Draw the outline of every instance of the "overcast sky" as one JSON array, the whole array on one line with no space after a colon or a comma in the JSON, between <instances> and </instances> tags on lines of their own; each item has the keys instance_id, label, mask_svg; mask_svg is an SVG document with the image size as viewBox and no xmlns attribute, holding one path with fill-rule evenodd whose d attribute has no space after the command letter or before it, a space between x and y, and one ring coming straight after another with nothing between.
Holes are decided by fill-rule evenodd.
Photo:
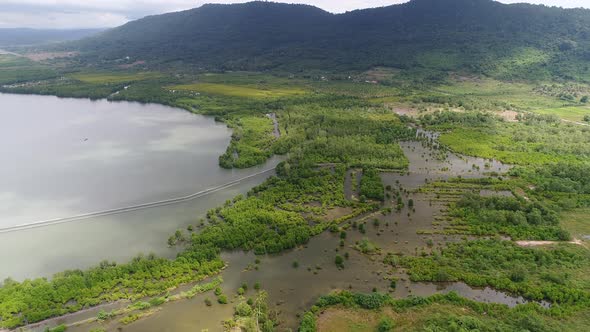
<instances>
[{"instance_id":1,"label":"overcast sky","mask_svg":"<svg viewBox=\"0 0 590 332\"><path fill-rule=\"evenodd\" d=\"M207 1L195 0L0 0L0 27L21 27L44 28L82 28L111 27L121 25L128 21L149 15L181 10L197 7L205 3L224 3L247 2L247 0L211 0ZM376 7L407 2L407 0L287 0L283 2L293 2L311 4L331 12L339 13L361 8ZM590 8L590 0L499 0L505 3L525 2L566 7L583 7Z\"/></svg>"}]
</instances>

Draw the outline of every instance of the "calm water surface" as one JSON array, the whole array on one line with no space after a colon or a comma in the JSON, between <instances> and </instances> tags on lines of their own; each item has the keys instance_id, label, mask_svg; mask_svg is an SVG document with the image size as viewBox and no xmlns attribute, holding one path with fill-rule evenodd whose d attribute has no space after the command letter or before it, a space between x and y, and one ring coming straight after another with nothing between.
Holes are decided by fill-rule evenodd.
<instances>
[{"instance_id":1,"label":"calm water surface","mask_svg":"<svg viewBox=\"0 0 590 332\"><path fill-rule=\"evenodd\" d=\"M247 170L223 170L218 165L218 156L222 154L230 142L231 130L210 118L162 105L71 99L43 96L0 94L0 208L0 229L25 224L156 201L190 194L218 186L273 167L279 159L272 159L267 165ZM124 261L139 253L153 252L167 256L174 255L165 244L168 235L196 220L208 210L262 182L270 172L190 202L34 229L0 234L0 280L9 276L18 280L31 277L48 276L65 269L89 267L104 259Z\"/></svg>"}]
</instances>

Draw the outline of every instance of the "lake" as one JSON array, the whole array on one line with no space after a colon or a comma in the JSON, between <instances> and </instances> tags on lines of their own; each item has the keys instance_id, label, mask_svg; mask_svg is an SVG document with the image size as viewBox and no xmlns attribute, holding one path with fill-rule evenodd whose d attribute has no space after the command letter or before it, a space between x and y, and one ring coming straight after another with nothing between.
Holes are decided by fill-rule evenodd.
<instances>
[{"instance_id":1,"label":"lake","mask_svg":"<svg viewBox=\"0 0 590 332\"><path fill-rule=\"evenodd\" d=\"M127 102L93 101L85 99L66 99L48 96L0 94L0 147L1 153L0 200L0 231L23 225L149 203L192 194L248 177L244 180L190 201L123 213L106 215L49 226L0 233L0 280L9 276L16 279L47 276L65 269L84 268L97 264L100 260L125 261L140 253L152 252L170 258L176 253L167 247L166 240L175 230L196 222L208 210L264 181L273 172L259 173L273 168L281 158L272 158L267 164L246 170L226 170L218 167L218 156L224 152L231 139L231 130L211 118L160 105Z\"/></svg>"}]
</instances>

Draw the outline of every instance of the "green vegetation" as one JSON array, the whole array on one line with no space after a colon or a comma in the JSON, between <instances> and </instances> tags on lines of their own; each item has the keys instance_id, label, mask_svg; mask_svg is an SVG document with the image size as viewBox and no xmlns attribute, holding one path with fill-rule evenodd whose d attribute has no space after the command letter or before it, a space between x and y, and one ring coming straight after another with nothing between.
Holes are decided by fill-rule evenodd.
<instances>
[{"instance_id":1,"label":"green vegetation","mask_svg":"<svg viewBox=\"0 0 590 332\"><path fill-rule=\"evenodd\" d=\"M62 324L63 325L59 325L53 328L47 328L46 327L45 332L63 332L67 330L67 328L66 326Z\"/></svg>"},{"instance_id":2,"label":"green vegetation","mask_svg":"<svg viewBox=\"0 0 590 332\"><path fill-rule=\"evenodd\" d=\"M411 297L407 299L396 299L376 293L368 294L353 294L345 291L321 297L311 310L304 314L298 331L355 331L359 330L370 331L491 331L575 331L585 326L588 322L582 315L566 318L548 314L548 310L534 304L527 304L511 309L504 305L475 302L459 297L456 293L440 294L425 298L419 297ZM321 317L321 326L317 320L317 316ZM583 312L588 313L587 309Z\"/></svg>"},{"instance_id":3,"label":"green vegetation","mask_svg":"<svg viewBox=\"0 0 590 332\"><path fill-rule=\"evenodd\" d=\"M196 69L227 71L251 70L256 71L312 72L328 70L341 73L340 78L348 78L350 71L363 71L377 66L410 69L416 72L412 77L430 82L440 82L446 72L479 74L504 80L532 79L542 81L556 78L564 80L589 80L590 74L587 64L589 13L580 10L572 11L540 6L510 6L491 1L449 0L444 3L438 1L416 0L406 4L371 10L354 11L334 16L314 7L274 3L258 2L228 6L212 5L167 15L151 16L105 32L96 37L68 44L66 48L82 51L81 63L121 64L142 60L154 65L176 67L179 62ZM412 38L407 38L407 30L413 31ZM370 78L387 82L378 76Z\"/></svg>"},{"instance_id":4,"label":"green vegetation","mask_svg":"<svg viewBox=\"0 0 590 332\"><path fill-rule=\"evenodd\" d=\"M74 80L85 83L94 84L100 84L105 85L109 84L132 83L138 81L142 81L150 79L156 79L162 77L162 74L155 72L144 72L130 73L126 71L117 73L113 72L95 73L76 73L68 75L68 77Z\"/></svg>"},{"instance_id":5,"label":"green vegetation","mask_svg":"<svg viewBox=\"0 0 590 332\"><path fill-rule=\"evenodd\" d=\"M397 184L384 190L381 172L407 173L409 162L398 142L416 139L417 128L441 132L440 145L421 134L422 143L436 151L425 158L444 162L449 151L497 160L516 165L507 175L485 166L486 179L454 178L425 183L415 192L431 196L431 203L445 205L429 233L450 236L449 242L424 238L413 256L390 252L383 259L390 273L402 266L413 281L462 281L475 287L489 286L533 300L552 301L551 309L543 309L533 303L509 309L504 306L467 301L454 294L396 300L377 293L367 295L343 293L322 297L315 308L303 315L300 331L315 331L321 321L315 321L319 311L334 310L339 321L329 320L333 330L422 330L536 331L581 330L588 325L590 258L584 246L561 243L588 235L588 209L590 205L590 127L563 121L590 121L587 55L590 16L585 12L526 6L507 7L493 2L457 0L448 4L423 0L396 7L350 13L338 17L306 7L261 3L236 5L264 15L264 25L241 19L241 13L220 21L228 7L208 6L202 9L171 15L193 15L198 19L149 18L106 33L92 41L93 50L83 43L77 45L88 52L63 67L60 62L34 62L18 57L0 55L0 91L150 102L175 106L222 121L233 130L232 141L218 162L224 168L244 168L262 164L275 154L286 156L272 177L248 193L209 211L198 230L178 231L169 238L170 247L180 243L186 246L174 261L145 256L121 265L106 263L86 271L67 271L47 280L5 281L0 289L0 327L13 328L119 299L137 300L121 312L99 312L97 320L117 319L125 325L151 313L157 305L212 290L216 296L204 300L207 306L236 302L235 314L225 327L272 331L276 323L261 291L255 300L242 298L248 289L243 285L231 299L221 291L220 278L176 295L167 294L172 288L219 273L224 264L219 257L222 250L247 250L263 256L303 246L312 238L328 229L339 236L338 254L329 254L338 268L353 268L344 246L357 236L344 222L367 212L376 212L353 221L352 228L367 236L395 233L392 210L417 209L425 202ZM355 180L351 190L360 194L359 201L348 201L343 193L346 174L351 168L363 170L359 189ZM363 259L379 259L379 247L367 237L349 246L368 256ZM319 36L302 46L280 28L286 23L307 36ZM497 236L518 240L550 240L559 242L544 247L524 248ZM481 197L481 189L511 191L511 197ZM398 31L415 26L411 43ZM399 285L391 274L383 279L392 291ZM120 68L147 59L141 70ZM475 29L457 12L482 23ZM261 73L230 70L271 69ZM258 39L272 40L272 50ZM368 12L374 25L364 25ZM209 28L224 21L224 29ZM292 15L292 9L307 15Z\"/></svg>"},{"instance_id":6,"label":"green vegetation","mask_svg":"<svg viewBox=\"0 0 590 332\"><path fill-rule=\"evenodd\" d=\"M384 200L384 187L380 176L378 171L372 168L363 169L363 173L361 179L360 191L361 197L382 201Z\"/></svg>"},{"instance_id":7,"label":"green vegetation","mask_svg":"<svg viewBox=\"0 0 590 332\"><path fill-rule=\"evenodd\" d=\"M343 260L342 256L338 255L335 258L335 263L337 267L341 269L344 268L344 258Z\"/></svg>"},{"instance_id":8,"label":"green vegetation","mask_svg":"<svg viewBox=\"0 0 590 332\"><path fill-rule=\"evenodd\" d=\"M198 84L170 86L169 89L185 91L189 91L215 95L248 98L273 98L286 97L299 94L304 94L306 90L298 89L290 89L280 88L270 89L256 88L244 86L209 83L196 83Z\"/></svg>"},{"instance_id":9,"label":"green vegetation","mask_svg":"<svg viewBox=\"0 0 590 332\"><path fill-rule=\"evenodd\" d=\"M217 273L223 265L219 257L220 250L251 250L258 254L279 253L305 244L314 236L328 229L335 229L344 241L347 237L340 224L367 211L377 211L386 196L380 173L385 170L407 172L408 162L398 142L416 139L416 130L411 125L412 119L396 115L378 99L413 102L438 94L411 86L403 91L396 87L349 82L335 82L245 73L186 76L173 83L219 85L265 91L297 89L300 93L261 97L188 90L170 91L172 85L168 75L105 73L100 74L79 72L62 82L48 81L36 86L16 88L18 92L55 93L107 96L134 80L130 87L112 98L145 101L155 101L216 117L235 130L230 145L220 160L221 166L242 168L263 163L274 154L288 154L288 158L277 166L277 175L249 192L209 211L206 225L197 232L178 232L169 239L170 246L182 242L188 246L175 260L141 259L118 267L106 263L100 268L84 271L67 272L52 279L18 282L7 281L0 290L0 313L2 326L15 327L118 299L136 299L151 295L155 299L140 305L149 309L168 300L162 295L170 288ZM590 206L587 175L590 153L586 127L562 123L554 117L521 113L516 122L505 122L488 112L424 111L417 122L425 127L442 131L441 148L424 138L422 142L446 154L446 149L520 164L504 179L451 179L427 184L422 190L448 194L456 190L446 215L451 223L436 231L443 233L493 236L503 234L515 239L538 240L565 240L570 238L567 229L574 235L588 234L581 231L573 232L559 223L560 217ZM489 239L490 242L465 242L460 245L473 250L463 253L459 244L439 250L428 244L433 253L421 256L390 256L390 266L405 266L415 281L461 280L476 286L490 286L523 295L530 299L545 299L557 303L556 307L573 314L587 304L587 283L581 263L588 260L581 248L526 249ZM359 191L362 199L358 202L345 200L344 181L349 168L363 168ZM513 197L483 197L470 193L480 188L519 191L523 194ZM386 192L400 211L406 204L412 210L418 203L395 189ZM378 253L378 247L367 238L354 245L361 253L370 254ZM427 101L429 109L452 109L444 98ZM270 112L276 115L281 135L275 138ZM342 268L348 255L334 257L335 264ZM559 103L547 90L540 100ZM230 302L226 295L219 293L215 300L221 303ZM475 106L484 97L467 95ZM367 233L366 221L357 225L360 233ZM478 263L491 265L493 269L481 272ZM139 319L134 313L126 313L125 321ZM200 290L183 294L189 298ZM567 271L553 276L552 270ZM381 318L376 318L375 330Z\"/></svg>"},{"instance_id":10,"label":"green vegetation","mask_svg":"<svg viewBox=\"0 0 590 332\"><path fill-rule=\"evenodd\" d=\"M276 253L304 244L311 238L330 227L377 207L369 203L351 202L344 198L343 185L346 170L353 166L371 166L404 170L408 163L397 142L415 137L415 130L409 129L399 118L382 107L374 107L359 98L322 94L289 96L269 103L256 98L222 97L192 94L188 92L171 93L167 88L165 74L82 73L69 73L64 81L47 81L35 86L21 87L12 92L52 93L71 96L83 95L105 97L132 81L131 87L120 92L115 98L145 101L155 97L160 102L184 107L193 111L216 116L234 128L234 136L228 151L232 160L219 159L225 167L245 167L262 163L274 153L290 153L290 159L277 167L278 176L253 189L245 199L239 197L227 204L208 213L209 225L187 238L180 230L169 239L169 246L188 241L189 248L172 261L151 257L138 259L128 264L118 265L107 263L87 271L70 271L57 275L51 279L28 280L21 283L7 280L0 290L0 307L1 327L15 327L76 311L110 301L162 295L167 289L217 273L223 265L219 257L219 251L225 249L253 250L257 254ZM272 121L265 115L270 109L276 113L283 134L279 139L272 136ZM226 85L249 84L235 74ZM206 80L219 80L218 76L201 75ZM329 213L336 208L351 212ZM152 95L153 88L159 85L158 91ZM279 78L276 84L283 84Z\"/></svg>"},{"instance_id":11,"label":"green vegetation","mask_svg":"<svg viewBox=\"0 0 590 332\"><path fill-rule=\"evenodd\" d=\"M219 157L220 165L225 168L245 168L254 166L263 163L272 156L274 139L271 135L273 130L273 126L272 121L268 118L260 116L243 116L241 117L234 117L226 122L234 131L232 137L232 141L225 154Z\"/></svg>"},{"instance_id":12,"label":"green vegetation","mask_svg":"<svg viewBox=\"0 0 590 332\"><path fill-rule=\"evenodd\" d=\"M493 196L488 198L473 194L465 194L454 206L449 215L462 221L456 224L467 224L474 235L493 235L500 234L507 235L516 240L526 239L531 240L552 240L565 241L570 239L570 235L558 226L558 215L549 208L541 203L528 201L523 198Z\"/></svg>"},{"instance_id":13,"label":"green vegetation","mask_svg":"<svg viewBox=\"0 0 590 332\"><path fill-rule=\"evenodd\" d=\"M81 309L107 302L123 299L133 300L148 296L158 295L173 287L177 287L181 284L196 281L217 272L223 267L224 263L218 258L215 250L202 247L191 251L187 251L174 260L168 260L151 256L147 257L138 257L128 264L118 265L104 261L97 267L84 271L68 271L57 274L50 280L44 279L27 280L21 283L13 281L9 279L4 281L0 290L0 314L2 326L10 328L81 310Z\"/></svg>"},{"instance_id":14,"label":"green vegetation","mask_svg":"<svg viewBox=\"0 0 590 332\"><path fill-rule=\"evenodd\" d=\"M585 208L583 209L577 209L570 211L565 212L561 214L562 225L565 229L571 233L575 238L580 239L587 242L590 242L590 238L587 237L590 235L590 208Z\"/></svg>"},{"instance_id":15,"label":"green vegetation","mask_svg":"<svg viewBox=\"0 0 590 332\"><path fill-rule=\"evenodd\" d=\"M50 67L36 63L26 58L9 55L0 54L0 86L6 84L12 84L19 87L21 83L52 78L57 76L56 71Z\"/></svg>"},{"instance_id":16,"label":"green vegetation","mask_svg":"<svg viewBox=\"0 0 590 332\"><path fill-rule=\"evenodd\" d=\"M500 121L489 114L481 113L469 113L463 114L452 112L440 112L433 114L429 114L422 117L422 123L433 128L451 130L441 136L440 142L454 151L463 154L499 160L506 163L525 165L536 165L561 162L578 162L590 160L590 146L586 141L590 128L582 126L562 123L554 117L525 114L518 123L508 123Z\"/></svg>"},{"instance_id":17,"label":"green vegetation","mask_svg":"<svg viewBox=\"0 0 590 332\"><path fill-rule=\"evenodd\" d=\"M359 243L355 245L355 249L359 251L364 254L372 254L376 253L379 249L379 247L366 238L363 238Z\"/></svg>"},{"instance_id":18,"label":"green vegetation","mask_svg":"<svg viewBox=\"0 0 590 332\"><path fill-rule=\"evenodd\" d=\"M388 332L393 331L394 327L395 326L393 321L389 318L387 317L383 317L379 322L377 328L377 332Z\"/></svg>"},{"instance_id":19,"label":"green vegetation","mask_svg":"<svg viewBox=\"0 0 590 332\"><path fill-rule=\"evenodd\" d=\"M587 268L590 261L588 250L574 245L560 245L553 248L522 248L508 241L492 240L478 240L449 244L446 248L428 257L404 257L401 264L407 268L412 281L462 281L477 287L490 286L535 300L546 300L555 304L550 309L560 313L572 307L588 307L590 303Z\"/></svg>"}]
</instances>

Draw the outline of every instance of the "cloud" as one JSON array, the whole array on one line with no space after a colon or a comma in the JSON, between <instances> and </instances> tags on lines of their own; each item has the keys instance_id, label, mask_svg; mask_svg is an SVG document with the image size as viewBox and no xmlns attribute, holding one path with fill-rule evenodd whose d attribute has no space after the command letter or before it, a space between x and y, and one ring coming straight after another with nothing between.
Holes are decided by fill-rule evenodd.
<instances>
[{"instance_id":1,"label":"cloud","mask_svg":"<svg viewBox=\"0 0 590 332\"><path fill-rule=\"evenodd\" d=\"M45 29L43 28L60 29L83 28L93 28L112 27L121 25L131 20L127 16L109 12L81 12L46 11L41 14L26 12L9 12L3 11L0 7L0 28L23 27Z\"/></svg>"},{"instance_id":2,"label":"cloud","mask_svg":"<svg viewBox=\"0 0 590 332\"><path fill-rule=\"evenodd\" d=\"M229 3L246 2L250 0L156 0L87 0L83 1L75 0L0 0L0 27L66 28L78 28L111 27L120 25L128 21L140 18L149 15L188 9L200 6L205 3ZM334 13L340 13L362 8L377 7L402 3L408 0L283 0L287 2L295 2L313 5ZM528 0L532 3L568 7L589 7L588 0ZM509 3L523 2L525 0L501 0L502 2Z\"/></svg>"},{"instance_id":3,"label":"cloud","mask_svg":"<svg viewBox=\"0 0 590 332\"><path fill-rule=\"evenodd\" d=\"M110 27L121 25L128 21L150 15L183 10L201 6L206 3L244 3L252 0L169 0L165 1L159 0L87 0L83 1L75 0L0 0L0 27L65 28L77 28ZM339 13L360 8L374 7L406 2L406 0L348 0L344 1L324 0L286 0L292 2L304 3L317 6L326 10Z\"/></svg>"}]
</instances>

